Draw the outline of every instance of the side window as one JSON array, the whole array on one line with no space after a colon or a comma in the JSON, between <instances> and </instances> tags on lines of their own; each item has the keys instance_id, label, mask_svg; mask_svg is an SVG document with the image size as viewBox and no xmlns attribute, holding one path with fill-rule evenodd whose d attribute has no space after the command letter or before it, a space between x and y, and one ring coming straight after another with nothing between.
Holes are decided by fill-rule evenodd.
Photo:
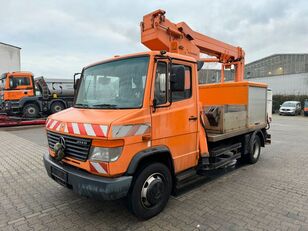
<instances>
[{"instance_id":1,"label":"side window","mask_svg":"<svg viewBox=\"0 0 308 231\"><path fill-rule=\"evenodd\" d=\"M167 102L167 63L163 62L158 62L157 65L155 81L155 85L154 98L156 99L157 103L157 105L164 104Z\"/></svg>"},{"instance_id":2,"label":"side window","mask_svg":"<svg viewBox=\"0 0 308 231\"><path fill-rule=\"evenodd\" d=\"M15 85L18 86L26 86L30 85L30 79L26 77L17 77L12 79L14 80L12 81L15 81Z\"/></svg>"},{"instance_id":3,"label":"side window","mask_svg":"<svg viewBox=\"0 0 308 231\"><path fill-rule=\"evenodd\" d=\"M172 92L172 99L174 102L190 98L192 94L192 82L191 67L189 66L185 66L185 90L183 91Z\"/></svg>"}]
</instances>

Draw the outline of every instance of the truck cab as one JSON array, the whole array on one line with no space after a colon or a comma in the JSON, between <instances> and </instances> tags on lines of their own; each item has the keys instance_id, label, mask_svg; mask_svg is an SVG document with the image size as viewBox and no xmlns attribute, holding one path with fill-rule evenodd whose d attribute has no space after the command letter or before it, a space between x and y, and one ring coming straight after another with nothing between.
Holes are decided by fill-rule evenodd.
<instances>
[{"instance_id":1,"label":"truck cab","mask_svg":"<svg viewBox=\"0 0 308 231\"><path fill-rule=\"evenodd\" d=\"M17 101L26 96L31 96L35 95L34 88L34 83L33 74L29 72L11 72L9 73L3 73L1 76L0 82L1 86L0 91L0 96L1 102L6 101Z\"/></svg>"},{"instance_id":2,"label":"truck cab","mask_svg":"<svg viewBox=\"0 0 308 231\"><path fill-rule=\"evenodd\" d=\"M115 57L111 59L85 67L78 83L77 90L73 107L49 116L46 123L49 151L44 156L44 162L48 175L57 182L84 196L108 200L115 199L128 196L130 208L134 214L143 219L148 219L161 211L167 202L170 194L175 188L176 183L192 173L203 172L215 168L219 168L230 161L242 157L241 153L247 154L249 160L254 163L259 159L260 149L264 144L266 139L265 124L257 123L258 129L246 126L244 131L237 130L233 138L228 134L224 136L212 135L213 144L208 142L206 135L198 83L198 62L194 58L178 54L155 51L149 51L132 55ZM240 83L224 84L230 93L230 87L243 90L249 83ZM255 84L262 90L266 91L266 87L261 84ZM266 119L266 106L261 115ZM208 92L219 91L209 87ZM222 157L227 153L231 153L230 157ZM264 98L264 105L266 105L266 92ZM210 147L214 154L210 157Z\"/></svg>"}]
</instances>

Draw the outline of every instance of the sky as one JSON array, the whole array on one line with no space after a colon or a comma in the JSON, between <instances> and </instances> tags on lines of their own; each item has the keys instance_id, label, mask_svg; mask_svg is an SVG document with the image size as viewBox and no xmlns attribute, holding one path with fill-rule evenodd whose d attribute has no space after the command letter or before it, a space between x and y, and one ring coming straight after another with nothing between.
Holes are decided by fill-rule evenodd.
<instances>
[{"instance_id":1,"label":"sky","mask_svg":"<svg viewBox=\"0 0 308 231\"><path fill-rule=\"evenodd\" d=\"M85 66L112 56L149 50L140 43L140 23L144 15L158 9L164 9L168 19L175 23L185 21L193 30L236 46L240 46L246 51L246 63L277 53L308 53L308 1L304 0L293 1L287 0L235 0L231 1L223 0L218 1L200 0L92 0L85 1L81 0L0 0L0 42L8 43L22 48L21 53L21 60L22 70L34 72L35 76L44 76L50 78L72 78L73 74L80 71Z\"/></svg>"}]
</instances>

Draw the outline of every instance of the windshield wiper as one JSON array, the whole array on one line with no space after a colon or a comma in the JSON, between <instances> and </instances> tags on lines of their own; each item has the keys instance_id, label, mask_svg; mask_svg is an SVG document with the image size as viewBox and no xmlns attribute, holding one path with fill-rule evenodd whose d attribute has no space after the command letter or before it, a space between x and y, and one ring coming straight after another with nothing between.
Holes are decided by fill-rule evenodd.
<instances>
[{"instance_id":1,"label":"windshield wiper","mask_svg":"<svg viewBox=\"0 0 308 231\"><path fill-rule=\"evenodd\" d=\"M89 108L89 105L88 104L84 104L78 103L80 104L75 104L74 107L79 108Z\"/></svg>"},{"instance_id":2,"label":"windshield wiper","mask_svg":"<svg viewBox=\"0 0 308 231\"><path fill-rule=\"evenodd\" d=\"M101 108L116 108L119 106L115 104L94 104L96 105L92 105L90 106Z\"/></svg>"}]
</instances>

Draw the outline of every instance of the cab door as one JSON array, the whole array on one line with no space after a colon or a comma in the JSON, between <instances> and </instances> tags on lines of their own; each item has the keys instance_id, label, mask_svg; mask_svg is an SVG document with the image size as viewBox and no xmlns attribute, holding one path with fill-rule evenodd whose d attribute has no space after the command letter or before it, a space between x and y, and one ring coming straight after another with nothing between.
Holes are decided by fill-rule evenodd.
<instances>
[{"instance_id":1,"label":"cab door","mask_svg":"<svg viewBox=\"0 0 308 231\"><path fill-rule=\"evenodd\" d=\"M197 100L195 80L196 73L194 73L193 64L182 62L173 63L173 65L185 65L185 90L180 92L172 92L172 103L170 106L169 98L171 94L169 76L168 63L164 61L157 61L154 81L153 85L152 102L155 99L157 107L152 109L152 146L166 146L170 150L174 162L175 172L179 172L186 169L195 166L197 163L198 151L197 133L198 129L198 119Z\"/></svg>"},{"instance_id":2,"label":"cab door","mask_svg":"<svg viewBox=\"0 0 308 231\"><path fill-rule=\"evenodd\" d=\"M5 100L19 100L24 97L27 96L33 96L34 94L33 77L31 76L11 76L9 77L8 86L5 96Z\"/></svg>"}]
</instances>

